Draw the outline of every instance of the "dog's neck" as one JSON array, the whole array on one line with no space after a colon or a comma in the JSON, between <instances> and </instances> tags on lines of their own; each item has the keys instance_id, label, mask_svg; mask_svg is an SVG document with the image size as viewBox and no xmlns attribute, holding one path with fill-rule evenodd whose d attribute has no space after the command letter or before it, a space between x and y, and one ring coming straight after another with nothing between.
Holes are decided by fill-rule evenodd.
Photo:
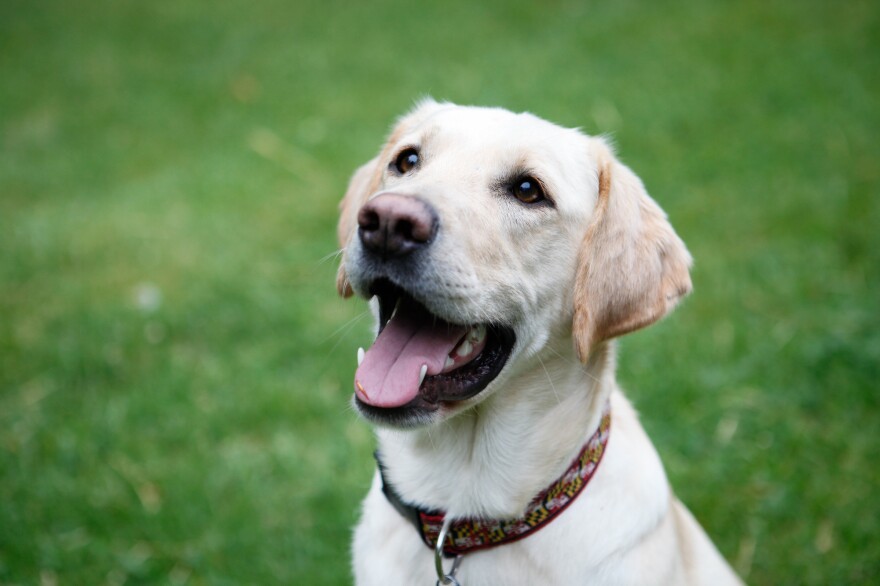
<instances>
[{"instance_id":1,"label":"dog's neck","mask_svg":"<svg viewBox=\"0 0 880 586\"><path fill-rule=\"evenodd\" d=\"M428 509L440 509L455 517L511 518L520 515L532 498L559 476L598 427L603 407L614 387L614 344L606 344L596 348L586 366L579 364L569 343L542 353L506 381L503 389L499 389L477 406L436 426L412 431L378 430L377 435L388 478L406 502Z\"/></svg>"}]
</instances>

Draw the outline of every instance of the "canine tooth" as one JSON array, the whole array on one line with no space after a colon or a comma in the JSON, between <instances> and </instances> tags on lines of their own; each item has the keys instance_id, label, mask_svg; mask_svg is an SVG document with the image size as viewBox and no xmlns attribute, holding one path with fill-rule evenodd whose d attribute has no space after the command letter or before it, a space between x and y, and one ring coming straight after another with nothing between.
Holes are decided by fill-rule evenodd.
<instances>
[{"instance_id":1,"label":"canine tooth","mask_svg":"<svg viewBox=\"0 0 880 586\"><path fill-rule=\"evenodd\" d=\"M419 385L421 385L424 380L426 376L427 370L427 364L423 364L420 371L419 380Z\"/></svg>"},{"instance_id":2,"label":"canine tooth","mask_svg":"<svg viewBox=\"0 0 880 586\"><path fill-rule=\"evenodd\" d=\"M472 327L468 334L468 338L474 345L478 344L482 342L486 335L486 325L479 325Z\"/></svg>"},{"instance_id":3,"label":"canine tooth","mask_svg":"<svg viewBox=\"0 0 880 586\"><path fill-rule=\"evenodd\" d=\"M460 357L464 357L471 353L472 349L471 342L466 338L458 347L456 350L456 354Z\"/></svg>"},{"instance_id":4,"label":"canine tooth","mask_svg":"<svg viewBox=\"0 0 880 586\"><path fill-rule=\"evenodd\" d=\"M454 361L452 357L448 356L447 355L446 360L446 361L444 365L444 370L449 368L454 365Z\"/></svg>"},{"instance_id":5,"label":"canine tooth","mask_svg":"<svg viewBox=\"0 0 880 586\"><path fill-rule=\"evenodd\" d=\"M363 348L359 346L357 353L357 362L358 366L360 366L364 360L365 352Z\"/></svg>"}]
</instances>

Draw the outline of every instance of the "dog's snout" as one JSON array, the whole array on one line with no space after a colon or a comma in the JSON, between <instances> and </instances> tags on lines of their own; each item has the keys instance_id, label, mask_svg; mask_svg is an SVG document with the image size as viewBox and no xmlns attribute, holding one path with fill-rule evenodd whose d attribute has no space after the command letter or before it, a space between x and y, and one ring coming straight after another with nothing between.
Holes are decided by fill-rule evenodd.
<instances>
[{"instance_id":1,"label":"dog's snout","mask_svg":"<svg viewBox=\"0 0 880 586\"><path fill-rule=\"evenodd\" d=\"M358 212L359 237L364 247L368 250L386 257L403 256L430 243L436 233L438 221L436 212L429 204L415 197L397 194L383 194L366 203Z\"/></svg>"}]
</instances>

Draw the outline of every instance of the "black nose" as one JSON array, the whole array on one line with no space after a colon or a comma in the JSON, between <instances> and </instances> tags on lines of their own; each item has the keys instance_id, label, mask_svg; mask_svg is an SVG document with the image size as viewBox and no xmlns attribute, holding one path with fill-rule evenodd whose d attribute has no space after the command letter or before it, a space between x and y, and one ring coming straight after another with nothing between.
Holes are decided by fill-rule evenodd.
<instances>
[{"instance_id":1,"label":"black nose","mask_svg":"<svg viewBox=\"0 0 880 586\"><path fill-rule=\"evenodd\" d=\"M404 256L430 243L436 233L438 221L436 212L428 203L411 196L390 193L379 196L369 201L358 212L359 237L366 250L380 255L384 258Z\"/></svg>"}]
</instances>

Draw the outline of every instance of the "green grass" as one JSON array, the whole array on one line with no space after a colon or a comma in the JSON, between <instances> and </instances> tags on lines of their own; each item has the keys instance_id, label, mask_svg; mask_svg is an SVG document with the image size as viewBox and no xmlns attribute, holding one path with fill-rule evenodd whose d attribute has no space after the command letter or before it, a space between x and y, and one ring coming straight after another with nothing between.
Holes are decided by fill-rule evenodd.
<instances>
[{"instance_id":1,"label":"green grass","mask_svg":"<svg viewBox=\"0 0 880 586\"><path fill-rule=\"evenodd\" d=\"M371 431L347 407L356 348L370 338L364 304L334 297L335 208L352 170L373 155L393 118L421 95L526 110L591 133L608 133L669 214L696 258L694 295L669 321L623 341L620 374L666 464L673 485L737 569L753 584L866 584L880 575L880 472L880 142L880 10L874 2L683 2L419 3L46 1L0 3L0 584L348 584L348 538L373 468Z\"/></svg>"}]
</instances>

